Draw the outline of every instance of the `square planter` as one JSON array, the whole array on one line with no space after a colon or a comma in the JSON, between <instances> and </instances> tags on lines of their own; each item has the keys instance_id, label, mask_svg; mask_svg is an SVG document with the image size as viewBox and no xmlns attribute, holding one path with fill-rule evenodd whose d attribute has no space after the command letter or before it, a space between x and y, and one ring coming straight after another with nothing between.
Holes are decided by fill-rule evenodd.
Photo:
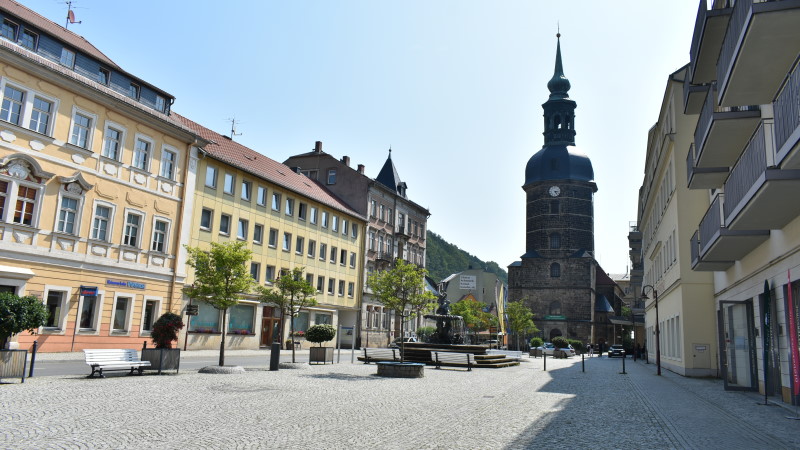
<instances>
[{"instance_id":1,"label":"square planter","mask_svg":"<svg viewBox=\"0 0 800 450\"><path fill-rule=\"evenodd\" d=\"M324 364L329 362L333 364L334 362L333 358L334 352L334 347L310 347L309 363L322 363Z\"/></svg>"},{"instance_id":2,"label":"square planter","mask_svg":"<svg viewBox=\"0 0 800 450\"><path fill-rule=\"evenodd\" d=\"M178 348L163 349L153 348L141 349L141 361L149 361L151 365L148 370L158 370L158 374L161 374L163 370L175 370L178 374L180 363L180 349Z\"/></svg>"},{"instance_id":3,"label":"square planter","mask_svg":"<svg viewBox=\"0 0 800 450\"><path fill-rule=\"evenodd\" d=\"M0 350L0 378L15 378L19 377L24 384L27 363L27 350Z\"/></svg>"}]
</instances>

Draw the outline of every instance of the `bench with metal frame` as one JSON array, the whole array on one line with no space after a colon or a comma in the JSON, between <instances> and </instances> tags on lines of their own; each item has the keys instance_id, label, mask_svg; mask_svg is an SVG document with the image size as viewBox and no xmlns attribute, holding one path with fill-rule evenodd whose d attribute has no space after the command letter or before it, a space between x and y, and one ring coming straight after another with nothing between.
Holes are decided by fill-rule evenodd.
<instances>
[{"instance_id":1,"label":"bench with metal frame","mask_svg":"<svg viewBox=\"0 0 800 450\"><path fill-rule=\"evenodd\" d=\"M100 378L104 378L103 371L122 371L129 370L131 375L136 372L141 375L145 367L149 367L152 364L148 361L140 361L137 351L133 349L84 349L85 359L86 364L91 366L92 372L87 378L94 378L96 373Z\"/></svg>"},{"instance_id":2,"label":"bench with metal frame","mask_svg":"<svg viewBox=\"0 0 800 450\"><path fill-rule=\"evenodd\" d=\"M455 367L466 367L468 371L472 371L472 367L475 363L474 357L471 353L447 352L431 351L432 360L435 364L437 369L441 369L442 366Z\"/></svg>"},{"instance_id":3,"label":"bench with metal frame","mask_svg":"<svg viewBox=\"0 0 800 450\"><path fill-rule=\"evenodd\" d=\"M364 361L364 364L368 364L371 362L396 361L400 361L397 355L397 350L392 348L363 348L364 355L358 358L359 360Z\"/></svg>"}]
</instances>

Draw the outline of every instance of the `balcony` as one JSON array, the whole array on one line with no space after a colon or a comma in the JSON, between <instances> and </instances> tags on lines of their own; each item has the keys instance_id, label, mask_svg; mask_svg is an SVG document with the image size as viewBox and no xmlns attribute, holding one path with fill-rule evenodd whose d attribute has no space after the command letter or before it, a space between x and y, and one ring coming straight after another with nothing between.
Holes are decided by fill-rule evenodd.
<instances>
[{"instance_id":1,"label":"balcony","mask_svg":"<svg viewBox=\"0 0 800 450\"><path fill-rule=\"evenodd\" d=\"M780 229L800 214L800 204L794 197L800 188L800 170L787 170L778 168L775 163L774 126L772 119L763 121L748 144L739 160L733 168L724 188L725 196L724 214L730 230L749 230Z\"/></svg>"},{"instance_id":2,"label":"balcony","mask_svg":"<svg viewBox=\"0 0 800 450\"><path fill-rule=\"evenodd\" d=\"M715 91L711 90L707 96L696 127L694 139L695 159L695 167L702 168L729 168L735 163L745 145L759 124L761 116L761 112L759 106L725 107L715 107Z\"/></svg>"},{"instance_id":3,"label":"balcony","mask_svg":"<svg viewBox=\"0 0 800 450\"><path fill-rule=\"evenodd\" d=\"M405 226L398 226L395 232L395 236L402 238L409 239L411 236L408 230Z\"/></svg>"},{"instance_id":4,"label":"balcony","mask_svg":"<svg viewBox=\"0 0 800 450\"><path fill-rule=\"evenodd\" d=\"M692 270L699 271L721 271L725 270L734 264L734 261L711 261L700 258L699 230L695 232L690 240L690 244L691 264Z\"/></svg>"},{"instance_id":5,"label":"balcony","mask_svg":"<svg viewBox=\"0 0 800 450\"><path fill-rule=\"evenodd\" d=\"M712 189L721 187L724 183L728 175L728 167L712 167L704 168L696 166L696 157L694 144L690 144L690 148L687 154L686 164L687 166L687 184L690 189Z\"/></svg>"},{"instance_id":6,"label":"balcony","mask_svg":"<svg viewBox=\"0 0 800 450\"><path fill-rule=\"evenodd\" d=\"M717 82L719 90L719 105L729 106L771 103L781 84L794 63L800 50L800 0L737 0L734 5L717 63Z\"/></svg>"},{"instance_id":7,"label":"balcony","mask_svg":"<svg viewBox=\"0 0 800 450\"><path fill-rule=\"evenodd\" d=\"M726 1L721 5L709 10L706 6L708 0L700 0L690 50L690 63L688 77L691 83L697 85L709 83L716 80L716 65L733 7L729 6L730 1Z\"/></svg>"},{"instance_id":8,"label":"balcony","mask_svg":"<svg viewBox=\"0 0 800 450\"><path fill-rule=\"evenodd\" d=\"M688 72L684 79L683 93L684 109L684 113L689 115L700 113L706 97L708 93L710 84L698 85L691 84Z\"/></svg>"},{"instance_id":9,"label":"balcony","mask_svg":"<svg viewBox=\"0 0 800 450\"><path fill-rule=\"evenodd\" d=\"M701 221L697 235L697 249L692 249L693 269L702 261L707 265L717 264L731 266L733 262L742 258L769 238L770 233L769 229L759 230L730 230L724 221L724 205L725 201L724 194L720 193L716 197ZM720 269L704 269L708 270L722 270Z\"/></svg>"},{"instance_id":10,"label":"balcony","mask_svg":"<svg viewBox=\"0 0 800 450\"><path fill-rule=\"evenodd\" d=\"M800 169L800 62L798 62L779 93L773 105L775 120L775 134L776 164L785 169Z\"/></svg>"}]
</instances>

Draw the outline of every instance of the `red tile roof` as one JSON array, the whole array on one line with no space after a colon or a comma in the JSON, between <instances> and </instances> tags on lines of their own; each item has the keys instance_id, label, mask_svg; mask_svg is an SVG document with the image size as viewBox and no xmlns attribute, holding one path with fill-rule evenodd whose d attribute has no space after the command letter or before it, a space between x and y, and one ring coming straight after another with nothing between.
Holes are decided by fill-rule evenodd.
<instances>
[{"instance_id":1,"label":"red tile roof","mask_svg":"<svg viewBox=\"0 0 800 450\"><path fill-rule=\"evenodd\" d=\"M345 202L332 193L317 181L295 172L287 166L211 130L206 128L187 118L173 112L172 116L204 139L211 141L204 149L209 156L228 164L262 179L309 198L332 208L364 220L367 220Z\"/></svg>"}]
</instances>

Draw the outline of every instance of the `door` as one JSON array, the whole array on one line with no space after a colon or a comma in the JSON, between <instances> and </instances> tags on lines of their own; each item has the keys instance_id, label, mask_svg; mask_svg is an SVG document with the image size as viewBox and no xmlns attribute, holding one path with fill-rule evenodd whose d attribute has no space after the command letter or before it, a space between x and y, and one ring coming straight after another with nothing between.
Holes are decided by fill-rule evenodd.
<instances>
[{"instance_id":1,"label":"door","mask_svg":"<svg viewBox=\"0 0 800 450\"><path fill-rule=\"evenodd\" d=\"M722 301L718 313L718 323L720 347L720 360L725 388L727 390L757 390L757 363L753 319L753 307L751 301L737 302L730 302Z\"/></svg>"}]
</instances>

